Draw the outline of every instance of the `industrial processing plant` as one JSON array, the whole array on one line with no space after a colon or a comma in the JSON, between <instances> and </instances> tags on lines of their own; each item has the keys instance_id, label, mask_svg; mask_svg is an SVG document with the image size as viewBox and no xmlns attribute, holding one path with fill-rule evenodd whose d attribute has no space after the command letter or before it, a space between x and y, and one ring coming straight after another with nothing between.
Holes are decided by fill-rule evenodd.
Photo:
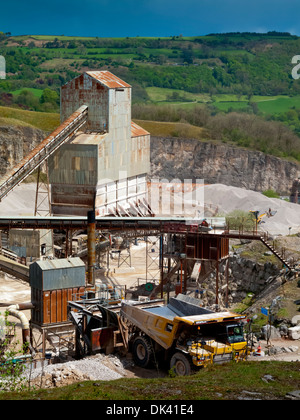
<instances>
[{"instance_id":1,"label":"industrial processing plant","mask_svg":"<svg viewBox=\"0 0 300 420\"><path fill-rule=\"evenodd\" d=\"M203 217L203 197L196 192L201 185L194 181L189 184L189 201L184 199L185 180L168 183L150 180L150 133L131 120L131 86L108 71L86 71L61 87L61 124L0 180L0 196L1 202L32 173L37 173L34 208L32 216L13 216L9 214L0 218L1 242L0 270L28 283L30 290L30 301L7 305L8 314L19 319L27 357L36 363L47 360L49 364L71 357L81 358L97 353L132 352L136 364L146 368L154 353L165 358L180 376L190 374L190 365L201 367L211 363L231 360L238 357L244 360L251 352L243 336L241 322L245 317L229 311L229 239L257 240L268 248L289 271L292 265L271 244L268 237L256 228L251 231L232 230L226 225L225 217ZM214 308L204 309L202 282L214 273ZM205 345L203 338L195 340L193 349L187 351L190 334L198 334L200 327L210 339ZM138 271L134 265L134 252L143 252ZM224 337L232 333L234 325L234 340L225 341ZM156 211L169 203L169 211ZM221 308L220 294L225 307Z\"/></svg>"}]
</instances>

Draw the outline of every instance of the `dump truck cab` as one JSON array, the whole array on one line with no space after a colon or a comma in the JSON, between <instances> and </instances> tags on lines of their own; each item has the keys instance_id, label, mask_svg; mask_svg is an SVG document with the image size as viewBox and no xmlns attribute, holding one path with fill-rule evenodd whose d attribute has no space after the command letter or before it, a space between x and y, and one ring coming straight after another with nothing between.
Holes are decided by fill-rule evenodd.
<instances>
[{"instance_id":1,"label":"dump truck cab","mask_svg":"<svg viewBox=\"0 0 300 420\"><path fill-rule=\"evenodd\" d=\"M226 325L226 337L228 341L229 344L238 343L244 341L243 325L241 324L228 324L230 325Z\"/></svg>"}]
</instances>

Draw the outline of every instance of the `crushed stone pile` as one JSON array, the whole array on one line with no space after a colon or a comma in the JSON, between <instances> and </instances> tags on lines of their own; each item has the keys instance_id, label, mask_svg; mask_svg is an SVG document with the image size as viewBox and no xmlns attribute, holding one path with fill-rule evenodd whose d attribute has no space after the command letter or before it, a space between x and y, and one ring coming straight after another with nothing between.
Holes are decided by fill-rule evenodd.
<instances>
[{"instance_id":1,"label":"crushed stone pile","mask_svg":"<svg viewBox=\"0 0 300 420\"><path fill-rule=\"evenodd\" d=\"M212 211L216 212L220 215L226 215L235 210L242 210L247 212L252 211L259 211L262 213L268 212L269 208L277 213L271 217L264 217L263 222L259 226L259 230L265 231L272 235L285 235L294 234L300 232L300 208L298 204L288 202L284 200L275 198L268 198L261 193L236 187L228 186L221 184L214 184L212 185L206 185L198 188L204 189L204 200L206 209L211 207Z\"/></svg>"},{"instance_id":2,"label":"crushed stone pile","mask_svg":"<svg viewBox=\"0 0 300 420\"><path fill-rule=\"evenodd\" d=\"M79 360L74 360L62 363L52 364L42 368L40 367L32 370L28 369L25 373L26 380L30 380L30 383L38 387L47 388L65 386L75 382L90 380L98 381L99 380L106 381L115 380L127 376L126 371L118 357L114 356L106 356L102 354L98 354Z\"/></svg>"},{"instance_id":3,"label":"crushed stone pile","mask_svg":"<svg viewBox=\"0 0 300 420\"><path fill-rule=\"evenodd\" d=\"M35 208L36 188L36 183L23 183L19 185L12 191L1 201L0 206L0 215L4 217L7 216L33 216ZM45 202L41 208L41 209L45 209Z\"/></svg>"},{"instance_id":4,"label":"crushed stone pile","mask_svg":"<svg viewBox=\"0 0 300 420\"><path fill-rule=\"evenodd\" d=\"M259 210L263 214L270 209L277 212L273 217L263 217L263 223L259 225L259 230L265 231L272 235L283 235L294 234L300 232L300 208L298 204L288 202L282 199L270 198L266 197L262 193L221 184L212 184L210 185L204 185L198 188L198 193L185 193L183 199L187 209L192 208L191 213L195 215L195 197L197 198L196 207L202 211L208 211L212 214L204 214L205 216L216 215L226 215L234 210L242 210L247 212ZM0 216L32 216L34 213L34 209L36 189L36 183L23 184L16 187L0 204ZM182 200L180 196L174 194L177 200ZM199 198L204 199L204 204L199 202Z\"/></svg>"}]
</instances>

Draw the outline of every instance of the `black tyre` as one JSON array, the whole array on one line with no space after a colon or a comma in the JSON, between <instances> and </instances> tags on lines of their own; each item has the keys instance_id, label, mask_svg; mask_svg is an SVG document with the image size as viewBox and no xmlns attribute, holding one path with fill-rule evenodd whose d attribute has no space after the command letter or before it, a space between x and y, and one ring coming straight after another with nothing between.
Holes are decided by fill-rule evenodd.
<instances>
[{"instance_id":1,"label":"black tyre","mask_svg":"<svg viewBox=\"0 0 300 420\"><path fill-rule=\"evenodd\" d=\"M151 363L153 359L153 351L151 343L149 338L145 337L139 337L141 336L137 337L136 337L133 343L132 351L133 355L133 359L136 365L137 365L144 368L148 367Z\"/></svg>"},{"instance_id":2,"label":"black tyre","mask_svg":"<svg viewBox=\"0 0 300 420\"><path fill-rule=\"evenodd\" d=\"M170 361L170 369L172 369L176 375L181 376L191 375L192 373L192 363L189 357L180 352L176 352L172 357Z\"/></svg>"}]
</instances>

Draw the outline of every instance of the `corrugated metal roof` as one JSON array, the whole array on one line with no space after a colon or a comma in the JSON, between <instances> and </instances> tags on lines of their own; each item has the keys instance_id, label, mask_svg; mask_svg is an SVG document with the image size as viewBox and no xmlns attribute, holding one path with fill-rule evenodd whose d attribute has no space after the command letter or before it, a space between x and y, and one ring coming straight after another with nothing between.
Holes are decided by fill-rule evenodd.
<instances>
[{"instance_id":1,"label":"corrugated metal roof","mask_svg":"<svg viewBox=\"0 0 300 420\"><path fill-rule=\"evenodd\" d=\"M131 124L131 136L134 137L149 135L150 133L132 121Z\"/></svg>"},{"instance_id":2,"label":"corrugated metal roof","mask_svg":"<svg viewBox=\"0 0 300 420\"><path fill-rule=\"evenodd\" d=\"M50 270L75 267L80 267L85 266L84 262L78 257L73 257L75 258L63 259L46 260L40 261L36 261L36 262L43 271Z\"/></svg>"},{"instance_id":3,"label":"corrugated metal roof","mask_svg":"<svg viewBox=\"0 0 300 420\"><path fill-rule=\"evenodd\" d=\"M86 74L87 74L91 77L99 81L106 86L110 88L127 88L131 87L131 86L110 72L108 71L87 71Z\"/></svg>"}]
</instances>

